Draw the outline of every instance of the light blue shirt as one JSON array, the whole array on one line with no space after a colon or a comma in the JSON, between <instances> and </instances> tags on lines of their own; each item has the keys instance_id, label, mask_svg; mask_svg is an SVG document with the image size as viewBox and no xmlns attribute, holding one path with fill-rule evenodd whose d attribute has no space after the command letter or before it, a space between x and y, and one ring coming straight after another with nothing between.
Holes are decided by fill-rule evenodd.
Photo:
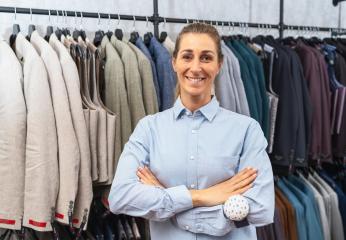
<instances>
[{"instance_id":1,"label":"light blue shirt","mask_svg":"<svg viewBox=\"0 0 346 240\"><path fill-rule=\"evenodd\" d=\"M272 169L266 150L267 143L259 124L251 118L227 110L220 107L215 96L209 103L192 113L186 109L178 97L173 107L162 112L145 117L139 122L124 149L121 155L109 197L110 208L113 213L144 217L150 220L151 240L174 240L219 239L230 240L257 239L255 227L268 224L273 222L274 210L274 189ZM250 225L239 228L224 216L222 205L218 205L211 207L193 207L192 200L188 189L204 189L226 180L246 167L252 167L258 169L258 175L252 188L242 195L247 198L251 210L246 218ZM142 184L136 175L137 167L147 165L166 189Z\"/></svg>"}]
</instances>

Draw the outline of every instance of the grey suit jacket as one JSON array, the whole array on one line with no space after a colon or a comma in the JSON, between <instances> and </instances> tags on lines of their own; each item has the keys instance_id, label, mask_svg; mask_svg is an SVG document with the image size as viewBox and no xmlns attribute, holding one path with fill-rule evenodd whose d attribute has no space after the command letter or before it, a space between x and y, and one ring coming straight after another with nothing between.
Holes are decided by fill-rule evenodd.
<instances>
[{"instance_id":1,"label":"grey suit jacket","mask_svg":"<svg viewBox=\"0 0 346 240\"><path fill-rule=\"evenodd\" d=\"M158 112L158 103L153 79L153 75L149 59L134 45L130 42L128 42L128 44L135 54L136 54L137 58L140 76L141 77L142 89L143 98L146 115L153 114L157 112Z\"/></svg>"},{"instance_id":2,"label":"grey suit jacket","mask_svg":"<svg viewBox=\"0 0 346 240\"><path fill-rule=\"evenodd\" d=\"M224 51L228 54L232 70L233 77L235 86L237 93L237 112L250 117L250 113L248 103L246 96L244 87L243 82L241 78L240 67L238 59L236 57L232 51L227 47L223 41L221 42L222 46L224 46Z\"/></svg>"},{"instance_id":3,"label":"grey suit jacket","mask_svg":"<svg viewBox=\"0 0 346 240\"><path fill-rule=\"evenodd\" d=\"M60 182L59 187L59 191L56 206L56 220L63 223L68 223L68 219L67 217L70 207L70 202L74 202L77 193L78 179L80 163L80 157L78 141L73 126L68 95L59 60L57 55L51 46L39 35L37 31L34 31L31 36L31 42L41 57L45 65L48 75L52 97L53 106L56 122L58 142L58 151L59 173Z\"/></svg>"},{"instance_id":4,"label":"grey suit jacket","mask_svg":"<svg viewBox=\"0 0 346 240\"><path fill-rule=\"evenodd\" d=\"M52 229L50 223L52 213L51 209L55 207L58 192L59 180L58 176L57 141L57 134L54 113L47 72L43 62L31 44L25 38L20 32L15 40L15 51L18 59L22 60L24 77L24 94L27 107L27 131L26 144L25 177L24 208L23 225L39 231L49 231Z\"/></svg>"},{"instance_id":5,"label":"grey suit jacket","mask_svg":"<svg viewBox=\"0 0 346 240\"><path fill-rule=\"evenodd\" d=\"M24 204L24 184L25 162L26 121L26 106L23 91L23 79L22 68L13 51L5 41L0 41L0 130L0 184L0 228L13 229L19 230L21 226L21 220L23 216Z\"/></svg>"},{"instance_id":6,"label":"grey suit jacket","mask_svg":"<svg viewBox=\"0 0 346 240\"><path fill-rule=\"evenodd\" d=\"M315 199L318 205L318 208L322 225L321 228L322 226L324 240L330 240L331 238L330 228L327 217L325 204L322 196L314 186L301 174L299 174L300 177L305 184L309 186L312 191L313 191Z\"/></svg>"},{"instance_id":7,"label":"grey suit jacket","mask_svg":"<svg viewBox=\"0 0 346 240\"><path fill-rule=\"evenodd\" d=\"M137 59L135 54L128 45L124 42L119 40L113 35L111 38L111 42L120 55L124 65L125 74L126 86L131 117L131 124L133 131L139 120L145 116L145 110L143 101L141 80L140 75L138 68L138 64Z\"/></svg>"},{"instance_id":8,"label":"grey suit jacket","mask_svg":"<svg viewBox=\"0 0 346 240\"><path fill-rule=\"evenodd\" d=\"M331 203L331 229L332 239L344 239L343 223L342 220L339 209L339 206L337 194L335 192L316 172L313 175L313 177L317 182L321 184L328 193L330 197Z\"/></svg>"},{"instance_id":9,"label":"grey suit jacket","mask_svg":"<svg viewBox=\"0 0 346 240\"><path fill-rule=\"evenodd\" d=\"M69 103L72 117L73 125L78 142L80 153L80 166L78 178L78 186L77 195L74 204L74 209L78 212L77 217L78 222L82 222L83 212L84 208L88 210L91 204L93 194L92 191L91 168L91 160L89 138L88 129L90 114L89 109L83 109L80 90L80 82L76 65L65 46L58 39L54 33L50 36L49 42L58 55L69 99Z\"/></svg>"},{"instance_id":10,"label":"grey suit jacket","mask_svg":"<svg viewBox=\"0 0 346 240\"><path fill-rule=\"evenodd\" d=\"M224 54L224 58L222 66L219 73L216 77L215 82L215 93L217 97L220 102L220 106L234 112L237 112L237 99L236 101L237 94L237 90L234 85L233 82L235 81L233 77L233 72L229 57L225 50L225 49L222 45L222 53Z\"/></svg>"}]
</instances>

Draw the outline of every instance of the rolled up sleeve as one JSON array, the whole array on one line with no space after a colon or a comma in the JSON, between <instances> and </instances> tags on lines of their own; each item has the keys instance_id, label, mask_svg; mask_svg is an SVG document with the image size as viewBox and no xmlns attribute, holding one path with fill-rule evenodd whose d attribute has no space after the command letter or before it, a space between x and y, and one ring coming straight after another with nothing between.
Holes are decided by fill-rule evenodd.
<instances>
[{"instance_id":1,"label":"rolled up sleeve","mask_svg":"<svg viewBox=\"0 0 346 240\"><path fill-rule=\"evenodd\" d=\"M180 213L175 216L177 226L185 230L195 233L202 233L214 236L222 236L227 234L233 229L248 225L261 226L269 224L273 222L274 214L274 189L272 167L266 151L267 142L259 125L257 122L253 121L249 126L246 133L238 168L238 172L247 167L252 167L258 170L256 179L252 188L242 195L247 199L249 206L249 213L246 219L240 222L235 222L225 217L223 210L223 205L219 205L211 207L198 207Z\"/></svg>"},{"instance_id":2,"label":"rolled up sleeve","mask_svg":"<svg viewBox=\"0 0 346 240\"><path fill-rule=\"evenodd\" d=\"M252 167L258 170L257 175L252 188L245 192L243 195L248 201L250 209L247 219L248 223L257 226L261 226L273 223L275 202L274 185L272 168L269 157L266 152L267 143L260 126L255 120L249 126L245 138L239 164L239 171L247 167Z\"/></svg>"},{"instance_id":3,"label":"rolled up sleeve","mask_svg":"<svg viewBox=\"0 0 346 240\"><path fill-rule=\"evenodd\" d=\"M124 214L142 217L156 221L163 221L173 216L178 213L193 208L191 195L185 185L177 186L165 189L158 187L142 184L139 180L136 174L138 167L149 164L149 155L150 133L148 125L149 117L144 117L137 125L129 140L126 144L120 157L115 176L112 184L110 193L108 198L111 211L116 214Z\"/></svg>"},{"instance_id":4,"label":"rolled up sleeve","mask_svg":"<svg viewBox=\"0 0 346 240\"><path fill-rule=\"evenodd\" d=\"M187 230L194 233L201 233L213 236L223 236L230 232L231 230L235 228L234 222L225 217L223 210L223 205L218 205L211 207L199 207L179 213L175 217L178 227L182 229Z\"/></svg>"}]
</instances>

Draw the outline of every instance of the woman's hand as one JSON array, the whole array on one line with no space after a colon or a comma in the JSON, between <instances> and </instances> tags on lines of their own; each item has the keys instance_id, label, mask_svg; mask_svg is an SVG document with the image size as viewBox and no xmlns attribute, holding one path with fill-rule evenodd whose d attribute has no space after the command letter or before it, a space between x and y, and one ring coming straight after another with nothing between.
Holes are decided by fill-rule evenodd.
<instances>
[{"instance_id":1,"label":"woman's hand","mask_svg":"<svg viewBox=\"0 0 346 240\"><path fill-rule=\"evenodd\" d=\"M232 195L242 194L252 187L252 182L256 179L257 175L257 170L250 168L245 168L231 178L225 181L208 188L200 190L190 190L194 207L203 206L207 207L222 204ZM138 168L137 175L143 184L155 186L165 188L150 170L147 166Z\"/></svg>"},{"instance_id":2,"label":"woman's hand","mask_svg":"<svg viewBox=\"0 0 346 240\"><path fill-rule=\"evenodd\" d=\"M206 189L200 190L190 190L194 207L201 206L213 206L223 204L229 197L233 195L242 194L252 187L253 183L257 176L257 170L250 168L245 168L231 178Z\"/></svg>"},{"instance_id":3,"label":"woman's hand","mask_svg":"<svg viewBox=\"0 0 346 240\"><path fill-rule=\"evenodd\" d=\"M140 180L143 184L155 186L165 188L159 181L155 176L150 170L149 168L145 166L146 167L139 167L136 173Z\"/></svg>"}]
</instances>

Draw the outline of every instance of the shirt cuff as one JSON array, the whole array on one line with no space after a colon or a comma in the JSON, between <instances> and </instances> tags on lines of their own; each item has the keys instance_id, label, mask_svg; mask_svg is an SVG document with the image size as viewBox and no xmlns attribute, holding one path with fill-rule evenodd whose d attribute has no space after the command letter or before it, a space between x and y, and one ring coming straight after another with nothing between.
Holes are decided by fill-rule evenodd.
<instances>
[{"instance_id":1,"label":"shirt cuff","mask_svg":"<svg viewBox=\"0 0 346 240\"><path fill-rule=\"evenodd\" d=\"M172 207L174 212L177 213L193 208L192 198L190 193L186 186L182 185L178 186L165 189L169 196L172 201L173 205Z\"/></svg>"}]
</instances>

